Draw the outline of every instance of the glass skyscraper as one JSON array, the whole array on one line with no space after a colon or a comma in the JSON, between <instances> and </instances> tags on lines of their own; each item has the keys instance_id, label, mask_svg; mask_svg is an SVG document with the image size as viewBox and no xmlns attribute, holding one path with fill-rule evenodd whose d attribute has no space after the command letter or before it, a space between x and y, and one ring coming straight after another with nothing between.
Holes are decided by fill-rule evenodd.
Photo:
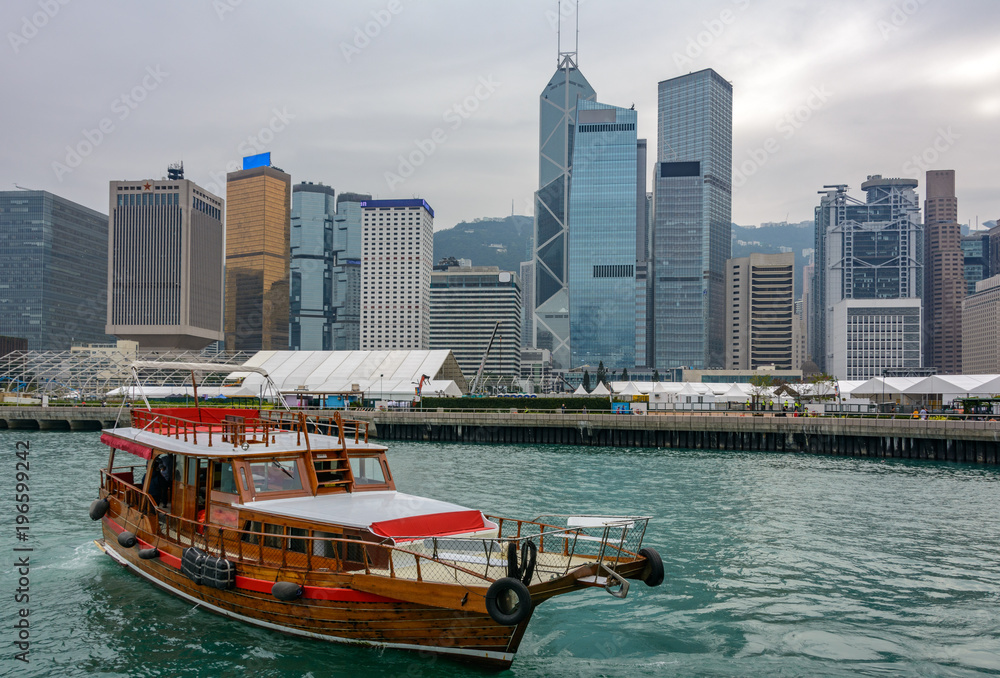
<instances>
[{"instance_id":1,"label":"glass skyscraper","mask_svg":"<svg viewBox=\"0 0 1000 678\"><path fill-rule=\"evenodd\" d=\"M596 367L602 360L607 369L633 368L636 364L636 278L638 213L637 208L637 112L591 101L578 101L572 162L573 176L569 205L568 273L571 369L585 365ZM646 215L644 203L640 214Z\"/></svg>"},{"instance_id":2,"label":"glass skyscraper","mask_svg":"<svg viewBox=\"0 0 1000 678\"><path fill-rule=\"evenodd\" d=\"M577 68L574 53L561 53L557 70L540 94L539 190L535 193L534 266L534 347L550 349L554 368L568 368L570 361L570 337L568 271L568 214L570 194L570 178L578 101L596 99L596 93Z\"/></svg>"},{"instance_id":3,"label":"glass skyscraper","mask_svg":"<svg viewBox=\"0 0 1000 678\"><path fill-rule=\"evenodd\" d=\"M333 328L333 350L360 350L362 223L362 203L372 199L370 194L343 192L337 196L337 216L334 234L334 248L335 256L333 298L335 317Z\"/></svg>"},{"instance_id":4,"label":"glass skyscraper","mask_svg":"<svg viewBox=\"0 0 1000 678\"><path fill-rule=\"evenodd\" d=\"M333 281L336 258L333 247L336 213L335 190L328 186L307 182L294 185L292 195L290 242L291 250L290 268L289 335L290 350L333 350L332 327L336 317L333 305Z\"/></svg>"},{"instance_id":5,"label":"glass skyscraper","mask_svg":"<svg viewBox=\"0 0 1000 678\"><path fill-rule=\"evenodd\" d=\"M108 280L108 216L45 191L0 191L0 268L4 272L0 284L0 335L26 339L28 350L68 350L72 344L114 341L105 332Z\"/></svg>"},{"instance_id":6,"label":"glass skyscraper","mask_svg":"<svg viewBox=\"0 0 1000 678\"><path fill-rule=\"evenodd\" d=\"M658 160L654 172L654 212L652 234L653 367L662 368L686 367L696 369L724 366L725 282L726 261L731 256L732 130L732 85L713 70L707 69L658 83Z\"/></svg>"}]
</instances>

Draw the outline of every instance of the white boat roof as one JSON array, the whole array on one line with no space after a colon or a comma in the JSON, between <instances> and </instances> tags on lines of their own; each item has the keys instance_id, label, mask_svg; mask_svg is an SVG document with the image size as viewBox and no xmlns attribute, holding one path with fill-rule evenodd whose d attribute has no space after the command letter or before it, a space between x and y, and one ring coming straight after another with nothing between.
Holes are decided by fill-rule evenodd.
<instances>
[{"instance_id":1,"label":"white boat roof","mask_svg":"<svg viewBox=\"0 0 1000 678\"><path fill-rule=\"evenodd\" d=\"M166 452L205 457L237 457L266 454L274 455L306 451L304 437L293 431L273 431L274 441L266 446L262 443L250 444L246 451L222 442L221 434L217 431L212 436L212 447L208 446L209 437L207 432L199 432L198 444L193 443L193 436L188 435L188 441L184 440L183 434L178 438L142 430L134 427L110 428L103 432ZM310 448L314 450L324 450L341 448L340 437L309 433ZM358 441L348 440L348 450L369 450L375 452L387 451L386 446Z\"/></svg>"},{"instance_id":2,"label":"white boat roof","mask_svg":"<svg viewBox=\"0 0 1000 678\"><path fill-rule=\"evenodd\" d=\"M237 505L233 508L252 510L302 520L359 528L369 528L373 523L417 516L473 510L466 507L433 499L406 494L390 490L382 490L265 500Z\"/></svg>"}]
</instances>

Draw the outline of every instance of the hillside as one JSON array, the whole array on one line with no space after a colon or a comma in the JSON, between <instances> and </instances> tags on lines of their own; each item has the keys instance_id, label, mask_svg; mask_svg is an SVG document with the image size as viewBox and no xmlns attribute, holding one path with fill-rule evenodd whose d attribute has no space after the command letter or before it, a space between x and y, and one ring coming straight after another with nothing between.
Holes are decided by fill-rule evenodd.
<instances>
[{"instance_id":1,"label":"hillside","mask_svg":"<svg viewBox=\"0 0 1000 678\"><path fill-rule=\"evenodd\" d=\"M530 259L528 243L531 238L533 229L533 217L513 215L501 218L484 218L469 222L463 222L450 229L439 231L434 234L434 263L445 257L450 257L471 259L473 266L497 266L502 270L519 272L520 262Z\"/></svg>"},{"instance_id":2,"label":"hillside","mask_svg":"<svg viewBox=\"0 0 1000 678\"><path fill-rule=\"evenodd\" d=\"M436 232L434 236L434 262L446 257L471 259L474 266L498 266L503 270L518 271L520 262L528 260L531 256L528 250L533 228L533 218L528 216L510 216L502 218L485 218L459 224L452 228ZM733 224L732 257L748 256L751 252L778 253L781 247L791 248L796 254L796 286L797 294L801 281L801 269L808 261L801 251L813 248L813 222L771 224L760 227L746 227Z\"/></svg>"}]
</instances>

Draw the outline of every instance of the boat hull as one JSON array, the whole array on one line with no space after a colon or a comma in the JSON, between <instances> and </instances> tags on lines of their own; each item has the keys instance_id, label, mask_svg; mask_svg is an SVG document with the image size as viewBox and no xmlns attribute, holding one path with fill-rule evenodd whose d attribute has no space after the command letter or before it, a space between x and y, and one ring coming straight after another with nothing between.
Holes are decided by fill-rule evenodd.
<instances>
[{"instance_id":1,"label":"boat hull","mask_svg":"<svg viewBox=\"0 0 1000 678\"><path fill-rule=\"evenodd\" d=\"M117 563L165 591L215 613L257 626L298 636L336 642L435 653L454 659L500 670L510 666L530 617L514 627L497 625L488 615L409 603L339 587L326 587L327 599L301 599L291 602L279 601L268 592L239 588L221 590L195 583L162 558L141 559L136 548L126 549L118 544L116 525L106 518L102 521L104 538L98 546Z\"/></svg>"}]
</instances>

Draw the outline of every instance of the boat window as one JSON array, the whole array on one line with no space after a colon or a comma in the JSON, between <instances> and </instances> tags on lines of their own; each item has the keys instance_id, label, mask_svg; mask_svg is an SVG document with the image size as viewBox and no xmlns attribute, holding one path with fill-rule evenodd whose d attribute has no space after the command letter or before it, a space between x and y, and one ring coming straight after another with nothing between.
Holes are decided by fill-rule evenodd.
<instances>
[{"instance_id":1,"label":"boat window","mask_svg":"<svg viewBox=\"0 0 1000 678\"><path fill-rule=\"evenodd\" d=\"M243 486L245 491L249 491L250 487L251 487L247 480L246 469L241 466L240 471Z\"/></svg>"},{"instance_id":2,"label":"boat window","mask_svg":"<svg viewBox=\"0 0 1000 678\"><path fill-rule=\"evenodd\" d=\"M242 536L243 541L246 542L256 544L258 543L258 533L262 532L262 527L260 521L245 521L243 529L246 531Z\"/></svg>"},{"instance_id":3,"label":"boat window","mask_svg":"<svg viewBox=\"0 0 1000 678\"><path fill-rule=\"evenodd\" d=\"M263 532L267 535L284 535L284 527L280 525L264 524L263 527ZM281 549L282 547L282 538L279 536L264 536L264 546Z\"/></svg>"},{"instance_id":4,"label":"boat window","mask_svg":"<svg viewBox=\"0 0 1000 678\"><path fill-rule=\"evenodd\" d=\"M196 486L197 476L198 459L194 458L186 458L187 468L187 485Z\"/></svg>"},{"instance_id":5,"label":"boat window","mask_svg":"<svg viewBox=\"0 0 1000 678\"><path fill-rule=\"evenodd\" d=\"M339 549L337 549L338 542L326 540L342 538L343 534L318 531L313 531L314 538L313 545L313 555L331 558L335 558L339 557Z\"/></svg>"},{"instance_id":6,"label":"boat window","mask_svg":"<svg viewBox=\"0 0 1000 678\"><path fill-rule=\"evenodd\" d=\"M304 539L299 539L291 538L289 541L288 550L301 553L306 553L307 549L307 541ZM300 537L308 537L308 530L300 528L290 527L289 530L289 535Z\"/></svg>"},{"instance_id":7,"label":"boat window","mask_svg":"<svg viewBox=\"0 0 1000 678\"><path fill-rule=\"evenodd\" d=\"M232 464L229 462L215 462L213 468L213 477L212 490L232 494L237 494Z\"/></svg>"},{"instance_id":8,"label":"boat window","mask_svg":"<svg viewBox=\"0 0 1000 678\"><path fill-rule=\"evenodd\" d=\"M378 457L352 457L350 460L355 485L374 484L384 484L386 481Z\"/></svg>"},{"instance_id":9,"label":"boat window","mask_svg":"<svg viewBox=\"0 0 1000 678\"><path fill-rule=\"evenodd\" d=\"M271 460L249 462L254 486L256 493L301 490L303 486L296 458L295 459Z\"/></svg>"}]
</instances>

